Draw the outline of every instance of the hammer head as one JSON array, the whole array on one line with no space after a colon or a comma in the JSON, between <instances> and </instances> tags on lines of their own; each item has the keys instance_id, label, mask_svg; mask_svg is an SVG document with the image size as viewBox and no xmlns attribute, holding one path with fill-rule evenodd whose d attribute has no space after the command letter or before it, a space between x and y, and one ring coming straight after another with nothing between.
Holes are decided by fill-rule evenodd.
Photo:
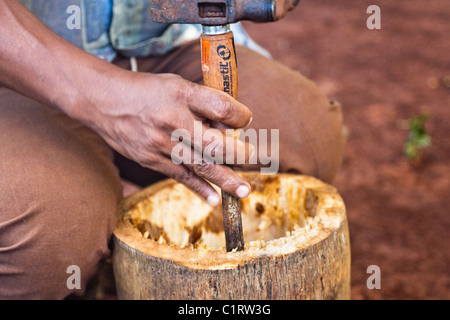
<instances>
[{"instance_id":1,"label":"hammer head","mask_svg":"<svg viewBox=\"0 0 450 320\"><path fill-rule=\"evenodd\" d=\"M276 9L275 6L275 0L150 0L153 5L157 7L151 9L152 18L154 22L170 24L172 23L181 24L200 24L210 26L219 26L238 22L243 20L247 20L259 22L271 22L275 20Z\"/></svg>"}]
</instances>

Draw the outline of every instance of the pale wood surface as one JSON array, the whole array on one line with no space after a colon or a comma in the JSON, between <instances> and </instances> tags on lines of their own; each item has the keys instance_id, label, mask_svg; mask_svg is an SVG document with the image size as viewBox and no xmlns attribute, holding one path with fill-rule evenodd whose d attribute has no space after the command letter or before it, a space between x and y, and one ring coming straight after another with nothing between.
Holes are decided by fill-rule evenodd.
<instances>
[{"instance_id":1,"label":"pale wood surface","mask_svg":"<svg viewBox=\"0 0 450 320\"><path fill-rule=\"evenodd\" d=\"M124 200L117 212L122 219L115 232L113 262L119 299L190 299L194 300L215 299L350 299L350 246L348 228L344 204L335 189L313 178L303 176L279 175L285 179L297 179L314 201L304 201L304 207L315 212L310 225L294 232L288 236L270 241L262 248L252 243L247 243L245 251L236 253L226 253L225 249L204 251L188 247L182 249L158 243L144 238L125 217L132 208L142 200L152 196L155 192L173 185L174 181L166 181L144 190Z\"/></svg>"}]
</instances>

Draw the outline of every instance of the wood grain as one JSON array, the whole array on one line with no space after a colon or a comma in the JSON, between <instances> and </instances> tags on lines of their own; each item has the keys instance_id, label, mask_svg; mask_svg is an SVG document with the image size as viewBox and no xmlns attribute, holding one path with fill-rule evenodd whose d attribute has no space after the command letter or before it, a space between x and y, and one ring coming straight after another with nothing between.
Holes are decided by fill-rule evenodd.
<instances>
[{"instance_id":1,"label":"wood grain","mask_svg":"<svg viewBox=\"0 0 450 320\"><path fill-rule=\"evenodd\" d=\"M264 300L283 299L350 299L350 247L348 227L344 203L334 188L311 177L288 175L278 175L283 179L293 179L306 188L308 196L317 203L312 207L310 201L304 201L304 208L311 211L311 223L287 236L269 242L263 247L248 242L244 252L228 253L223 250L202 251L190 247L181 249L171 246L159 244L155 241L145 239L126 218L128 213L142 200L175 183L174 181L167 181L149 188L123 201L118 211L121 220L114 234L113 263L119 299L147 299L156 300L169 299L196 300L225 299L259 299ZM249 179L257 174L243 174Z\"/></svg>"}]
</instances>

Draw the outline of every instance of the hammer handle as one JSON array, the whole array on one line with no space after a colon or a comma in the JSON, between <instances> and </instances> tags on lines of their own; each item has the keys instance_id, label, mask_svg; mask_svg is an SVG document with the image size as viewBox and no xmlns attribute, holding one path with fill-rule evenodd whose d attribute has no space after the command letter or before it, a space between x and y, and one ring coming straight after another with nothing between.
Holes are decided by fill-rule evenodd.
<instances>
[{"instance_id":1,"label":"hammer handle","mask_svg":"<svg viewBox=\"0 0 450 320\"><path fill-rule=\"evenodd\" d=\"M227 33L218 35L207 35L203 34L201 38L202 46L202 61L203 79L205 85L222 91L237 99L238 93L238 69L233 35L232 31ZM241 200L223 191L222 192L222 199L224 226L225 230L227 253L235 250L240 251L244 250L244 244L242 227L241 206Z\"/></svg>"}]
</instances>

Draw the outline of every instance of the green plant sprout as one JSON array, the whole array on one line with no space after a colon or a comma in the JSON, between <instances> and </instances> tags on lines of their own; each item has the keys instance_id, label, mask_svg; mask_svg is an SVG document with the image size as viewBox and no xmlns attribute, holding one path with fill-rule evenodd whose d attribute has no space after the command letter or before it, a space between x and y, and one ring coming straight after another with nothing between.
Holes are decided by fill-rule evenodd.
<instances>
[{"instance_id":1,"label":"green plant sprout","mask_svg":"<svg viewBox=\"0 0 450 320\"><path fill-rule=\"evenodd\" d=\"M428 148L432 145L432 140L425 127L426 124L429 119L429 114L424 113L417 116L415 116L409 119L409 130L406 142L404 148L405 156L409 162L414 163L419 163L421 155L421 150Z\"/></svg>"}]
</instances>

